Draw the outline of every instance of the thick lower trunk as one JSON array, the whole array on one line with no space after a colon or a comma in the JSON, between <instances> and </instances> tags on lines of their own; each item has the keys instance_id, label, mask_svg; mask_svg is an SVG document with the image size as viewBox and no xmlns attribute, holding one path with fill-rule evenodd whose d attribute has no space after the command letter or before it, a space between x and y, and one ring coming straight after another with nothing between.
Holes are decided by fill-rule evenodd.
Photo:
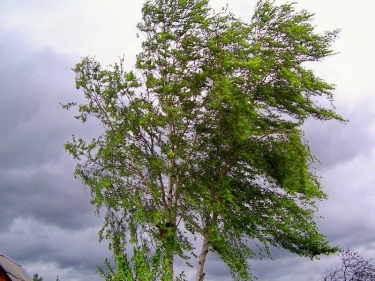
<instances>
[{"instance_id":1,"label":"thick lower trunk","mask_svg":"<svg viewBox=\"0 0 375 281\"><path fill-rule=\"evenodd\" d=\"M168 192L168 218L165 226L166 230L166 239L167 253L168 263L169 261L168 268L170 273L171 279L169 280L173 281L174 261L174 248L175 228L175 223L171 221L172 200L172 188L170 188Z\"/></svg>"},{"instance_id":2,"label":"thick lower trunk","mask_svg":"<svg viewBox=\"0 0 375 281\"><path fill-rule=\"evenodd\" d=\"M169 266L170 280L173 281L174 270L173 267L174 261L174 257L173 252L169 254Z\"/></svg>"},{"instance_id":3,"label":"thick lower trunk","mask_svg":"<svg viewBox=\"0 0 375 281\"><path fill-rule=\"evenodd\" d=\"M167 232L167 256L169 264L168 267L170 275L170 280L173 281L174 269L174 242L175 230L170 228L175 228L175 221L172 222L173 218L172 210L173 208L173 188L174 184L172 179L173 175L171 171L173 167L174 163L173 159L169 159L169 165L168 165L170 170L168 174L168 178L167 203L167 218L166 222ZM172 133L172 125L170 125L169 132L170 136ZM171 151L174 152L174 149L172 144Z\"/></svg>"},{"instance_id":4,"label":"thick lower trunk","mask_svg":"<svg viewBox=\"0 0 375 281\"><path fill-rule=\"evenodd\" d=\"M203 243L200 255L199 256L199 260L196 275L196 281L202 281L204 280L204 276L205 274L203 272L204 266L208 252L209 246L209 242L207 238L205 236L203 242Z\"/></svg>"}]
</instances>

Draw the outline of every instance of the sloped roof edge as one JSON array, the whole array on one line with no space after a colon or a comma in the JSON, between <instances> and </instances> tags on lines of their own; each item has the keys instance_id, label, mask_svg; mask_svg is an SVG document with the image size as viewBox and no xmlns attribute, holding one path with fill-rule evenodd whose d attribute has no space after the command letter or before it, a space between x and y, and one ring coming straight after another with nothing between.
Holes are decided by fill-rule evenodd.
<instances>
[{"instance_id":1,"label":"sloped roof edge","mask_svg":"<svg viewBox=\"0 0 375 281\"><path fill-rule=\"evenodd\" d=\"M31 277L30 277L22 267L22 266L10 258L1 253L0 254L0 265L4 270L8 276L12 281L32 281Z\"/></svg>"}]
</instances>

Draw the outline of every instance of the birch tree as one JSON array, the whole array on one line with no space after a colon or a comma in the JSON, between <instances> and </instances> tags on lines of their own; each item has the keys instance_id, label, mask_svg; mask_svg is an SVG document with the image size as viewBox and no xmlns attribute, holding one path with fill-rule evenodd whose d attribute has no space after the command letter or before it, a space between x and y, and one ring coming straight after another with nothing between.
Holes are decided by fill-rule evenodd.
<instances>
[{"instance_id":1,"label":"birch tree","mask_svg":"<svg viewBox=\"0 0 375 281\"><path fill-rule=\"evenodd\" d=\"M133 71L125 71L122 59L118 64L105 68L93 58L87 57L75 66L77 88L83 90L88 103L78 105L73 102L62 106L67 109L77 105L79 114L76 118L84 122L90 117L96 118L104 126L103 134L89 141L74 137L64 148L78 161L75 173L91 189L92 201L99 211L105 210L105 222L99 239L110 239L116 268L107 260L107 269L100 272L108 280L184 280L184 272L174 272L175 257L182 258L190 267L196 259L196 280L203 280L205 261L209 252L216 252L230 269L234 280L251 280L249 259L257 254L270 255L269 246L281 247L299 255L313 258L321 254L330 254L336 251L318 230L314 221L314 201L326 198L317 176L308 169L314 160L301 127L307 118L346 121L334 111L332 91L335 87L319 78L304 66L306 62L319 61L334 54L330 47L338 34L338 30L318 35L311 24L312 15L306 11L296 12L292 4L277 6L272 1L258 1L251 21L247 23L224 10L216 14L209 6L208 0L151 0L144 3L142 22L137 25L144 40ZM318 103L323 99L331 102L331 107L323 107ZM203 241L200 250L190 236ZM251 247L251 241L255 241L259 249Z\"/></svg>"}]
</instances>

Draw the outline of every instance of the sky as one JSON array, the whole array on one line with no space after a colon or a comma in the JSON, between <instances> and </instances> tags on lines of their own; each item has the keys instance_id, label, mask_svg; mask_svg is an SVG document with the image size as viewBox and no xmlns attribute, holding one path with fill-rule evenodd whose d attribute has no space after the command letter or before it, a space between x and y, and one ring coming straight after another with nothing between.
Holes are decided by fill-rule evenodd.
<instances>
[{"instance_id":1,"label":"sky","mask_svg":"<svg viewBox=\"0 0 375 281\"><path fill-rule=\"evenodd\" d=\"M63 150L63 144L70 140L73 133L86 139L102 131L93 121L83 125L73 118L74 112L62 110L60 104L72 101L83 101L83 94L75 89L73 67L83 57L89 55L106 65L116 62L125 54L125 65L129 69L133 66L141 41L136 36L136 25L141 19L142 0L59 0L0 0L0 252L17 261L31 276L37 272L46 281L54 281L58 275L61 281L101 281L95 268L102 265L104 258L111 256L106 243L98 243L98 233L103 219L94 214L95 208L90 203L89 190L72 176L76 162ZM341 1L336 0L297 1L296 8L315 13L314 22L317 32L341 28L340 37L332 47L338 54L310 67L320 76L337 87L334 92L337 112L349 119L349 123L309 121L304 127L312 152L323 162L315 167L329 199L318 203L319 209L317 222L320 230L332 245L355 249L366 259L375 258L375 81L374 68L375 64L374 5L372 0ZM253 274L261 281L284 281L288 280L315 281L324 275L327 269L340 265L340 259L335 255L315 261L293 255L281 250L273 250L274 260L251 260ZM219 11L228 1L230 10L248 22L254 10L256 0L211 0L211 5ZM230 280L229 272L215 255L208 253L205 281ZM286 1L276 0L280 5Z\"/></svg>"}]
</instances>

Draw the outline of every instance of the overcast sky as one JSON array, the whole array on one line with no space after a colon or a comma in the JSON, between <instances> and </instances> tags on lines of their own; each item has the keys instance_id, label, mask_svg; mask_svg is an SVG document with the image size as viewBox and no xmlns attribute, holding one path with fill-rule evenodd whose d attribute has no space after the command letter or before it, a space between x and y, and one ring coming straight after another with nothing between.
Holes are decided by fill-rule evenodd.
<instances>
[{"instance_id":1,"label":"overcast sky","mask_svg":"<svg viewBox=\"0 0 375 281\"><path fill-rule=\"evenodd\" d=\"M82 125L72 117L73 112L62 110L59 104L74 100L82 100L82 94L74 88L74 74L70 69L84 56L94 56L105 65L118 61L118 57L124 55L128 68L132 67L141 42L136 37L137 30L135 26L141 19L142 0L23 0L0 0L0 252L19 262L31 276L36 272L46 281L54 281L58 274L60 281L92 281L101 280L96 273L96 266L101 265L105 257L110 257L106 244L98 244L97 234L103 221L94 215L94 207L89 204L88 190L72 177L75 163L63 148L63 144L70 140L72 133L87 138L100 130L94 123ZM300 0L296 7L316 13L314 24L319 32L339 28L343 30L333 49L341 53L311 67L328 82L336 84L335 97L338 112L351 121L347 125L336 122L309 122L305 127L313 152L323 163L316 167L330 200L319 203L319 214L325 218L317 221L321 230L332 244L355 249L367 259L375 258L375 94L375 37L374 33L375 21L373 0L342 1L338 0ZM341 264L336 256L324 257L319 261L312 261L280 251L274 251L275 260L252 261L253 273L262 281L316 280L323 275L326 269ZM212 7L219 9L228 2L230 10L247 21L251 17L256 0L211 0ZM230 280L228 271L214 255L208 254L205 281L220 280Z\"/></svg>"}]
</instances>

